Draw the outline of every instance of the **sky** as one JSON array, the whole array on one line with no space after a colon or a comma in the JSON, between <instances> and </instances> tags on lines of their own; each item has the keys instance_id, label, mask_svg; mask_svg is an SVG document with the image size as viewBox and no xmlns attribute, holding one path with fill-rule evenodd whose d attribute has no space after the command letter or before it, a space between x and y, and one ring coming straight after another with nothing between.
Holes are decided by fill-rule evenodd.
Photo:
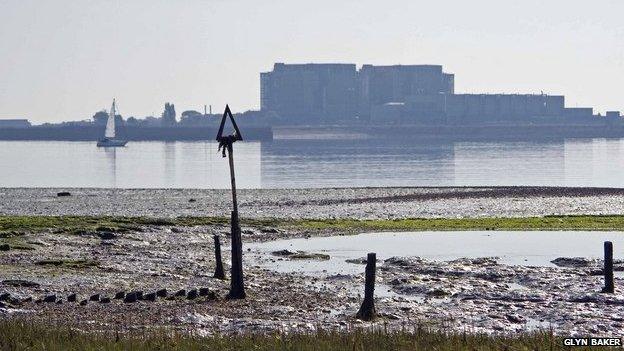
<instances>
[{"instance_id":1,"label":"sky","mask_svg":"<svg viewBox=\"0 0 624 351\"><path fill-rule=\"evenodd\" d=\"M442 64L446 72L455 73L456 93L543 93L565 95L567 107L595 107L598 112L624 109L624 0L489 0L423 1L407 0L309 1L287 0L256 1L232 0L98 0L0 0L0 118L27 118L36 123L87 119L116 99L122 116L160 116L166 102L174 102L178 114L188 109L201 110L206 103L219 113L227 102L235 112L259 108L259 73L271 70L274 63L317 63L340 62L361 64Z\"/></svg>"}]
</instances>

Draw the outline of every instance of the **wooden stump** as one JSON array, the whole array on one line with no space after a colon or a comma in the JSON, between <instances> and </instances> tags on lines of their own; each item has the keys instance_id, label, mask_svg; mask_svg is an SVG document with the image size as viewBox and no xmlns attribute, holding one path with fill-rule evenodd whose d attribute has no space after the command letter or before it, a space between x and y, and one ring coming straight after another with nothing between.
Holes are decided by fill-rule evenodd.
<instances>
[{"instance_id":1,"label":"wooden stump","mask_svg":"<svg viewBox=\"0 0 624 351\"><path fill-rule=\"evenodd\" d=\"M232 262L231 271L231 284L229 293L227 296L228 299L244 299L246 295L244 287L242 257L242 246L241 231L238 218L238 215L236 211L232 211L231 226L231 264Z\"/></svg>"},{"instance_id":2,"label":"wooden stump","mask_svg":"<svg viewBox=\"0 0 624 351\"><path fill-rule=\"evenodd\" d=\"M215 253L216 268L215 269L214 278L221 279L225 279L224 271L221 254L221 250L220 239L218 235L214 235Z\"/></svg>"},{"instance_id":3,"label":"wooden stump","mask_svg":"<svg viewBox=\"0 0 624 351\"><path fill-rule=\"evenodd\" d=\"M376 312L374 302L375 271L376 271L376 253L369 253L367 257L367 262L365 272L366 275L365 280L365 291L364 300L358 312L357 313L356 318L363 320L368 321L372 320L376 318Z\"/></svg>"},{"instance_id":4,"label":"wooden stump","mask_svg":"<svg viewBox=\"0 0 624 351\"><path fill-rule=\"evenodd\" d=\"M614 293L614 284L613 261L613 243L607 240L604 244L604 275L605 283L602 292L607 293Z\"/></svg>"}]
</instances>

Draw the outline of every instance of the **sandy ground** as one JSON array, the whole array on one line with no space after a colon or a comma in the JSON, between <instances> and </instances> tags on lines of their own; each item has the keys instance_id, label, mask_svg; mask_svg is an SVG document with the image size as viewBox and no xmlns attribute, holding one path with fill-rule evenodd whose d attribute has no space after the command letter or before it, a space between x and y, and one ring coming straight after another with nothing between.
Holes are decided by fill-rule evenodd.
<instances>
[{"instance_id":1,"label":"sandy ground","mask_svg":"<svg viewBox=\"0 0 624 351\"><path fill-rule=\"evenodd\" d=\"M624 189L594 188L509 187L491 188L351 188L329 189L271 189L239 191L239 209L242 217L253 218L357 218L376 219L416 217L515 217L560 214L624 214ZM73 189L0 189L0 214L11 215L115 215L164 217L187 216L229 216L230 206L230 190L183 190L163 189L159 190ZM71 191L72 197L56 197L58 191Z\"/></svg>"}]
</instances>

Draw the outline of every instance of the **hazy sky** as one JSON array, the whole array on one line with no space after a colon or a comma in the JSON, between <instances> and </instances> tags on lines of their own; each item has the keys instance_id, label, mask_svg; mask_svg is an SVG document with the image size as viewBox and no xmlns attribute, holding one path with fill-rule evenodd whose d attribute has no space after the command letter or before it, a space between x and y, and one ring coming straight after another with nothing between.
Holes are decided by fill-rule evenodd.
<instances>
[{"instance_id":1,"label":"hazy sky","mask_svg":"<svg viewBox=\"0 0 624 351\"><path fill-rule=\"evenodd\" d=\"M456 73L456 92L508 92L565 94L567 106L593 106L602 112L609 109L624 110L624 0L533 0L381 1L273 0L269 1L205 0L127 0L123 1L57 0L0 0L0 118L24 117L36 122L86 119L99 109L108 108L113 97L117 98L123 116L160 115L166 101L175 103L178 114L187 109L201 110L204 104L212 104L214 111L221 111L227 102L236 111L259 108L259 72L270 70L274 62L300 63L309 62L347 62L360 64L442 64L447 72Z\"/></svg>"}]
</instances>

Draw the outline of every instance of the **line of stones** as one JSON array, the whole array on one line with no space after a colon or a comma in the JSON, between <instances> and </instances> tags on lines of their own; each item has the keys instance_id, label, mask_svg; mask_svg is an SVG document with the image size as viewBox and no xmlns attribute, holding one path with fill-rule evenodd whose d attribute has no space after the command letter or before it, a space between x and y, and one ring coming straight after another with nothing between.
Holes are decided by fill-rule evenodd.
<instances>
[{"instance_id":1,"label":"line of stones","mask_svg":"<svg viewBox=\"0 0 624 351\"><path fill-rule=\"evenodd\" d=\"M189 300L193 300L199 297L205 297L209 300L216 300L218 297L215 291L212 291L208 288L201 288L197 289L191 289L187 291L183 288L170 295L166 289L161 289L154 292L144 294L143 290L133 291L127 293L123 291L117 292L113 298L108 297L97 294L92 295L87 299L83 299L78 303L82 306L86 305L89 301L104 303L109 303L113 300L123 300L124 303L133 303L139 301L155 302L159 298L170 300L174 300L177 298L185 298ZM11 305L18 305L25 303L32 302L34 298L30 297L20 300L7 293L2 293L0 296L0 307L5 307L5 302ZM34 301L36 303L62 303L63 299L54 294L50 294ZM66 297L67 302L78 302L78 296L75 292Z\"/></svg>"}]
</instances>

